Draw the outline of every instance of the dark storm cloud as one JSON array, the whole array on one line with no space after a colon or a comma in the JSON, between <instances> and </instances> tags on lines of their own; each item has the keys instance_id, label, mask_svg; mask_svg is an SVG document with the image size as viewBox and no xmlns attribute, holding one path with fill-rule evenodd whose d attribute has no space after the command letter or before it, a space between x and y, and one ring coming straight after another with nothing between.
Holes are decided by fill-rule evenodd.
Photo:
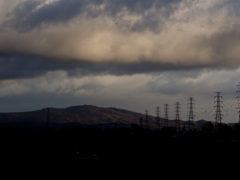
<instances>
[{"instance_id":1,"label":"dark storm cloud","mask_svg":"<svg viewBox=\"0 0 240 180\"><path fill-rule=\"evenodd\" d=\"M143 62L141 63L132 63L126 64L108 63L104 63L96 64L82 63L77 65L80 65L76 68L69 71L68 72L70 76L89 75L94 75L109 74L118 76L125 75L143 74L146 73L162 72L170 70L177 70L180 68L176 66L175 67L169 64L161 65L158 63L147 62ZM187 69L190 67L182 67L182 69Z\"/></svg>"},{"instance_id":2,"label":"dark storm cloud","mask_svg":"<svg viewBox=\"0 0 240 180\"><path fill-rule=\"evenodd\" d=\"M70 69L74 67L75 66L67 62L66 64L56 63L52 61L50 61L41 57L29 55L20 55L16 54L14 55L4 54L0 54L0 78L1 80L8 79L29 78L30 78L45 74L47 71L51 71L65 69Z\"/></svg>"},{"instance_id":3,"label":"dark storm cloud","mask_svg":"<svg viewBox=\"0 0 240 180\"><path fill-rule=\"evenodd\" d=\"M133 31L139 31L150 30L156 32L160 32L161 28L159 30L159 25L160 25L164 26L164 22L177 7L176 5L182 1L176 0L147 0L149 1L143 0L135 0L131 1L127 0L120 1L122 0L118 0L114 1L110 1L107 4L108 13L109 11L114 18L115 16L115 23L120 27L124 26L125 25L129 23L123 18L124 14L117 14L120 12L125 8L127 12L130 12L137 15L141 15L142 17L141 21L135 23L129 28ZM157 13L154 11L146 12L151 9L152 8L153 8L157 9Z\"/></svg>"},{"instance_id":4,"label":"dark storm cloud","mask_svg":"<svg viewBox=\"0 0 240 180\"><path fill-rule=\"evenodd\" d=\"M57 1L42 7L41 6L38 10L37 8L43 1L44 0L31 1L27 1L21 2L12 12L7 15L10 16L10 20L6 22L6 25L9 25L15 28L16 30L21 31L27 31L40 25L44 23L50 24L53 23L53 24L67 21L74 17L83 10L82 9L82 8L85 1L73 0L64 1L64 0Z\"/></svg>"},{"instance_id":5,"label":"dark storm cloud","mask_svg":"<svg viewBox=\"0 0 240 180\"><path fill-rule=\"evenodd\" d=\"M132 1L124 0L95 0L91 1L87 0L63 0L55 1L51 3L38 8L44 1L40 0L32 1L28 0L20 3L13 11L8 13L8 20L1 26L6 26L11 27L20 32L25 32L37 27L43 24L48 24L65 23L69 21L75 17L81 14L85 13L88 18L92 18L105 15L113 17L116 24L120 27L124 24L126 25L126 20L123 20L119 13L124 9L133 14L138 14L144 17L141 22L137 22L132 28L132 30L139 30L150 29L155 30L157 25L159 24L159 17L156 17L161 13L162 18L167 17L174 10L175 6L171 6L172 4L182 2L175 0L131 0ZM157 15L156 12L144 13L153 7L157 9L165 9ZM90 5L99 6L104 4L104 8L91 8Z\"/></svg>"},{"instance_id":6,"label":"dark storm cloud","mask_svg":"<svg viewBox=\"0 0 240 180\"><path fill-rule=\"evenodd\" d=\"M191 69L195 67L184 66L180 68L171 64L162 64L144 61L140 63L130 63L126 64L118 63L100 63L78 62L75 61L61 62L47 59L43 57L30 55L21 55L17 54L13 55L5 54L0 54L0 80L13 79L27 78L31 78L43 75L49 71L53 71L62 70L67 72L69 76L76 76L99 75L105 75L110 74L118 76L139 74L157 72L162 72L170 70L180 70L178 69L185 70Z\"/></svg>"}]
</instances>

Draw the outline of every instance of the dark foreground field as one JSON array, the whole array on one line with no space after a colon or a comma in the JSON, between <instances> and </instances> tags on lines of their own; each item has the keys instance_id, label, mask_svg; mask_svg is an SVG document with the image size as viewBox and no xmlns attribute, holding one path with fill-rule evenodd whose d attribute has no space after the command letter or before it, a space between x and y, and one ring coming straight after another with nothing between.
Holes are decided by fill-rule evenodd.
<instances>
[{"instance_id":1,"label":"dark foreground field","mask_svg":"<svg viewBox=\"0 0 240 180\"><path fill-rule=\"evenodd\" d=\"M176 131L176 129L166 127L156 130L143 129L134 124L131 128L100 129L77 126L70 128L62 128L58 129L50 128L35 129L29 128L14 128L1 126L0 131L1 148L0 150L1 162L16 164L26 163L31 164L49 164L53 163L66 165L75 163L79 164L93 162L107 162L111 163L122 162L126 164L140 162L154 162L168 166L174 166L189 163L198 163L225 162L238 163L240 158L239 154L240 150L240 130L238 126L224 126L217 128L207 126L200 130L188 130Z\"/></svg>"}]
</instances>

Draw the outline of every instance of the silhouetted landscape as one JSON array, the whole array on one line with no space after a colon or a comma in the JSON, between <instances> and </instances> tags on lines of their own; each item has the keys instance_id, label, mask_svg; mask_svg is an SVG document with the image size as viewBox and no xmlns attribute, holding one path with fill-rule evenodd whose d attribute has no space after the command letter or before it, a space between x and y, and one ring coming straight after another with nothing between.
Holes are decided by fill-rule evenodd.
<instances>
[{"instance_id":1,"label":"silhouetted landscape","mask_svg":"<svg viewBox=\"0 0 240 180\"><path fill-rule=\"evenodd\" d=\"M145 126L145 121L146 115L141 113L133 112L128 110L111 107L107 108L100 107L89 105L82 105L78 106L73 106L65 108L46 108L39 110L26 112L4 113L0 113L0 122L6 126L28 126L39 127L39 128L47 126L48 121L49 119L49 126L53 128L64 127L66 128L78 125L90 127L106 128L123 127L131 127L132 124L140 124L140 120L142 119L142 125ZM148 115L148 124L149 128L154 129L156 128L156 117ZM203 120L194 121L194 127L197 129L201 128L201 126L207 122ZM168 126L173 127L177 126L175 120L167 120ZM164 125L164 118L159 117L159 125L162 126ZM188 121L181 121L181 127L188 126Z\"/></svg>"},{"instance_id":2,"label":"silhouetted landscape","mask_svg":"<svg viewBox=\"0 0 240 180\"><path fill-rule=\"evenodd\" d=\"M206 121L201 120L201 126L195 122L195 128L189 129L183 126L181 129L177 129L169 119L169 126L154 127L156 118L152 116L149 121L151 125L147 128L139 125L139 119L144 118L144 114L113 108L103 108L85 105L86 106L76 106L63 109L50 108L47 115L47 109L32 112L14 113L0 113L1 123L0 129L1 137L1 159L6 161L17 162L27 161L32 162L75 162L98 161L119 161L132 162L149 160L167 163L186 161L201 161L210 159L215 161L224 160L232 160L237 161L239 158L238 153L240 149L240 128L239 124L216 124Z\"/></svg>"},{"instance_id":3,"label":"silhouetted landscape","mask_svg":"<svg viewBox=\"0 0 240 180\"><path fill-rule=\"evenodd\" d=\"M44 178L48 177L47 168L51 173L55 168L53 179L65 172L70 175L66 167L90 164L86 169L91 170L86 173L82 168L76 167L77 177L89 179L92 174L100 178L99 174L91 166L105 161L115 172L101 165L104 179L109 176L113 179L122 174L125 178L129 178L129 172L141 175L150 164L157 169L149 168L147 180L152 172L156 178L174 178L183 179L190 175L192 180L204 174L207 179L210 172L220 176L230 165L238 167L240 157L240 9L240 1L228 0L83 0L0 0L0 162L10 173L1 177L10 179L9 175L16 175L21 178L15 170L20 168L26 180L26 175L30 175L31 179L36 179L41 174L46 174ZM32 173L26 165L37 171ZM231 168L229 175L236 171ZM196 170L194 174L189 168Z\"/></svg>"}]
</instances>

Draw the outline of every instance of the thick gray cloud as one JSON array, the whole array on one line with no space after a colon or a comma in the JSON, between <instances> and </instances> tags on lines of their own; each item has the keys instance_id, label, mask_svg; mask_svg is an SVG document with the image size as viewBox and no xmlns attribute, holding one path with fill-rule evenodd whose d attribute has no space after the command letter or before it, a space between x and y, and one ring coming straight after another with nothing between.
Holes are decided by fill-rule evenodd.
<instances>
[{"instance_id":1,"label":"thick gray cloud","mask_svg":"<svg viewBox=\"0 0 240 180\"><path fill-rule=\"evenodd\" d=\"M0 50L1 52L32 54L55 58L74 59L79 61L102 62L113 64L113 70L116 61L127 63L131 62L130 67L133 65L139 67L146 62L162 67L160 70L170 66L174 69L177 67L192 67L196 66L201 67L234 67L238 66L238 52L239 46L237 41L239 25L237 19L239 15L238 6L240 2L232 1L203 1L196 0L192 1L156 0L142 1L144 0L124 1L116 0L112 1L108 0L97 0L93 1L83 0L74 0L66 1L62 0L54 1L39 0L33 1L28 0L26 1L21 1L17 4L13 2L13 7L6 13L2 21L1 29L7 28L9 31L2 31ZM1 4L10 4L6 1Z\"/></svg>"},{"instance_id":2,"label":"thick gray cloud","mask_svg":"<svg viewBox=\"0 0 240 180\"><path fill-rule=\"evenodd\" d=\"M138 22L131 28L135 30L148 29L155 29L155 26L158 26L159 20L155 11L148 13L147 11L152 8L158 9L161 14L162 18L167 17L173 12L174 6L171 4L176 4L182 1L170 0L151 0L147 1L141 0L124 1L118 0L96 0L92 1L84 0L67 0L69 1L62 0L54 1L46 5L40 6L45 0L37 0L33 1L24 1L19 3L8 15L11 18L1 26L9 26L13 28L18 31L23 32L31 30L44 24L49 24L66 23L71 20L75 17L81 14L85 14L88 18L94 18L100 16L109 15L114 18L114 21L119 27L128 23L128 20L124 19L124 14L123 10L132 14L136 14L144 17L141 22ZM165 11L161 11L162 8Z\"/></svg>"},{"instance_id":3,"label":"thick gray cloud","mask_svg":"<svg viewBox=\"0 0 240 180\"><path fill-rule=\"evenodd\" d=\"M141 0L131 1L117 1L103 0L99 1L77 0L63 1L65 0L51 1L42 0L36 1L32 1L26 0L14 5L1 17L0 50L1 53L29 54L64 61L74 60L80 62L119 64L136 64L146 62L156 64L182 68L183 67L202 67L231 68L240 66L238 61L240 45L237 39L239 35L239 13L236 8L240 3L231 0L209 1L203 0L185 1L187 0L177 1L154 0L146 1Z\"/></svg>"},{"instance_id":4,"label":"thick gray cloud","mask_svg":"<svg viewBox=\"0 0 240 180\"><path fill-rule=\"evenodd\" d=\"M8 15L11 19L4 24L7 25L11 26L15 29L21 32L29 31L30 30L39 26L44 23L49 24L53 23L54 24L64 22L70 20L81 12L83 9L85 2L84 0L72 0L66 1L62 0L58 1L55 1L49 4L38 7L45 1L43 0L36 0L34 1L24 1L19 4Z\"/></svg>"},{"instance_id":5,"label":"thick gray cloud","mask_svg":"<svg viewBox=\"0 0 240 180\"><path fill-rule=\"evenodd\" d=\"M49 71L53 71L62 70L67 72L69 76L73 76L78 77L90 75L95 76L100 75L104 75L108 74L120 76L125 75L132 75L137 74L152 73L165 72L171 70L188 70L196 68L189 66L184 66L180 67L175 65L169 64L163 64L145 61L136 63L130 63L126 64L118 63L92 63L86 62L67 61L61 62L39 56L28 55L10 54L0 54L0 80L15 79L27 78L31 78L43 75ZM200 68L198 67L196 70Z\"/></svg>"}]
</instances>

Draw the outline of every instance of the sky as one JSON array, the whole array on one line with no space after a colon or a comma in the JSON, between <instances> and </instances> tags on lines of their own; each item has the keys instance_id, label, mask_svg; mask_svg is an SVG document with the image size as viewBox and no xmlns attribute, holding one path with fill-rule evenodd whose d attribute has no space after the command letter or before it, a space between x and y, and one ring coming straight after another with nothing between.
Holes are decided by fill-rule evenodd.
<instances>
[{"instance_id":1,"label":"sky","mask_svg":"<svg viewBox=\"0 0 240 180\"><path fill-rule=\"evenodd\" d=\"M114 107L144 113L147 109L150 115L156 115L156 107L160 107L160 116L164 117L164 105L169 104L169 119L175 119L175 102L180 102L180 116L182 120L187 120L189 108L189 98L194 97L194 110L195 120L204 119L211 121L215 121L216 92L221 92L223 123L238 122L238 87L240 80L240 8L240 1L230 0L92 0L0 0L0 112L19 112L36 110L48 107L64 108L69 106L86 104L104 107Z\"/></svg>"}]
</instances>

